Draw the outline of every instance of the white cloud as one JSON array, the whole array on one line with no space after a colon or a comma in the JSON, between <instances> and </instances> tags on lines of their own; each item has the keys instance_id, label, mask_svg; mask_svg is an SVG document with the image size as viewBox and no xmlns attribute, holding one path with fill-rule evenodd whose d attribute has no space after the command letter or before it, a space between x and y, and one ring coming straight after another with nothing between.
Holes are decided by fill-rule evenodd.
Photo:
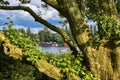
<instances>
[{"instance_id":1,"label":"white cloud","mask_svg":"<svg viewBox=\"0 0 120 80\"><path fill-rule=\"evenodd\" d=\"M35 27L37 28L30 28L32 33L36 33L35 34L39 32L41 30L43 30L43 28L41 28Z\"/></svg>"},{"instance_id":2,"label":"white cloud","mask_svg":"<svg viewBox=\"0 0 120 80\"><path fill-rule=\"evenodd\" d=\"M8 16L12 15L11 19L12 17L12 20L16 20L20 19L25 20L31 20L35 19L31 16L30 15L29 13L21 10L18 11L14 10L13 11L7 10L8 11L4 10L0 10L0 14L1 18L5 19L5 17L10 17Z\"/></svg>"},{"instance_id":3,"label":"white cloud","mask_svg":"<svg viewBox=\"0 0 120 80\"><path fill-rule=\"evenodd\" d=\"M28 6L29 7L37 13L39 13L39 11L41 11L42 17L43 18L46 20L60 20L60 16L59 18L58 13L56 10L51 7L50 7L47 9L43 8L41 5L41 4L45 4L40 0L31 0L31 3L27 4L23 4L24 6ZM28 20L33 20L33 19L30 14L26 12L21 10L17 11L13 10L15 11L6 12L8 11L2 11L1 9L2 13L1 11L0 15L4 14L2 15L6 16L10 14L14 15L14 19L15 18L14 20L19 18L21 19ZM18 5L20 4L19 0L6 0L10 2L10 5L15 5L13 6Z\"/></svg>"},{"instance_id":4,"label":"white cloud","mask_svg":"<svg viewBox=\"0 0 120 80\"><path fill-rule=\"evenodd\" d=\"M54 9L51 7L50 7L47 9L43 8L41 5L41 4L45 4L40 0L31 0L31 3L29 4L25 4L23 5L28 6L37 13L40 11L41 11L42 17L43 18L46 20L59 20L62 19L58 16L58 12ZM15 21L16 20L20 20L18 19L23 20L25 20L23 21L28 20L34 20L34 19L29 13L22 10L12 10L14 11L6 10L0 10L0 16L1 16L0 20L5 20L7 16L8 18L11 14L12 15L11 19ZM20 4L19 0L6 0L10 2L10 5L14 5L12 6L19 5ZM31 30L33 33L37 33L38 31L42 29L43 28L39 28L35 27L36 28L31 28ZM16 25L16 28L24 28L26 31L27 27L26 26L18 25Z\"/></svg>"},{"instance_id":5,"label":"white cloud","mask_svg":"<svg viewBox=\"0 0 120 80\"><path fill-rule=\"evenodd\" d=\"M46 9L42 8L40 8L41 13L43 18L47 20L49 19L56 20L60 19L58 15L58 12L54 9L50 7L51 8Z\"/></svg>"},{"instance_id":6,"label":"white cloud","mask_svg":"<svg viewBox=\"0 0 120 80\"><path fill-rule=\"evenodd\" d=\"M15 6L20 4L20 1L18 0L4 0L10 2L10 5L14 5Z\"/></svg>"},{"instance_id":7,"label":"white cloud","mask_svg":"<svg viewBox=\"0 0 120 80\"><path fill-rule=\"evenodd\" d=\"M1 11L0 15L3 14L5 15L3 16L8 16L6 15L10 16L8 15L13 15L13 19L15 20L19 18L19 19L28 20L32 20L30 19L34 20L33 19L28 12L26 12L22 10L15 10L7 12L9 11L7 10L8 11L2 10L1 9L2 13ZM9 1L11 6L15 6L20 5L20 1L18 0L7 0L5 1ZM31 7L33 7L32 4Z\"/></svg>"},{"instance_id":8,"label":"white cloud","mask_svg":"<svg viewBox=\"0 0 120 80\"><path fill-rule=\"evenodd\" d=\"M24 4L21 6L26 6L31 8L34 12L38 12L38 8L39 9L36 5L30 4Z\"/></svg>"},{"instance_id":9,"label":"white cloud","mask_svg":"<svg viewBox=\"0 0 120 80\"><path fill-rule=\"evenodd\" d=\"M43 5L44 3L40 0L31 0L31 4L35 5L40 7L42 3Z\"/></svg>"},{"instance_id":10,"label":"white cloud","mask_svg":"<svg viewBox=\"0 0 120 80\"><path fill-rule=\"evenodd\" d=\"M37 33L41 30L43 30L43 28L37 27L30 27L31 32L36 34ZM26 31L28 27L20 25L15 25L14 28L18 29L22 28Z\"/></svg>"},{"instance_id":11,"label":"white cloud","mask_svg":"<svg viewBox=\"0 0 120 80\"><path fill-rule=\"evenodd\" d=\"M3 27L3 26L1 24L0 29L1 31Z\"/></svg>"},{"instance_id":12,"label":"white cloud","mask_svg":"<svg viewBox=\"0 0 120 80\"><path fill-rule=\"evenodd\" d=\"M7 15L7 12L4 10L0 10L0 15L4 15L3 16Z\"/></svg>"},{"instance_id":13,"label":"white cloud","mask_svg":"<svg viewBox=\"0 0 120 80\"><path fill-rule=\"evenodd\" d=\"M87 21L87 25L91 26L92 25L97 25L97 23L92 21L88 22Z\"/></svg>"},{"instance_id":14,"label":"white cloud","mask_svg":"<svg viewBox=\"0 0 120 80\"><path fill-rule=\"evenodd\" d=\"M16 19L27 20L34 20L34 18L27 12L20 10L22 11L18 11L14 12L14 16L15 14Z\"/></svg>"},{"instance_id":15,"label":"white cloud","mask_svg":"<svg viewBox=\"0 0 120 80\"><path fill-rule=\"evenodd\" d=\"M23 4L24 6L28 6L29 7L33 10L35 11L33 12L39 13L40 10L41 12L41 17L46 20L50 20L48 19L55 20L60 20L60 16L59 18L58 14L57 10L56 10L51 7L49 7L46 9L41 6L41 4L45 4L40 0L35 1L37 0L31 0L31 3L29 4Z\"/></svg>"},{"instance_id":16,"label":"white cloud","mask_svg":"<svg viewBox=\"0 0 120 80\"><path fill-rule=\"evenodd\" d=\"M14 25L13 27L17 29L19 29L24 28L22 29L27 30L27 27L20 25Z\"/></svg>"}]
</instances>

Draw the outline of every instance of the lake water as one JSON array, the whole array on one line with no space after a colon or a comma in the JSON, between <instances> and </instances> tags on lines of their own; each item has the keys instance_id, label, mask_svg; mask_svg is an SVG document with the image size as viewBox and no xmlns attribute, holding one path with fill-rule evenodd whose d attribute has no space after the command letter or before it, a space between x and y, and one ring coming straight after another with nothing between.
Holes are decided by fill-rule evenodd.
<instances>
[{"instance_id":1,"label":"lake water","mask_svg":"<svg viewBox=\"0 0 120 80\"><path fill-rule=\"evenodd\" d=\"M67 47L41 47L41 49L43 52L47 52L56 54L59 53L69 52L71 50Z\"/></svg>"}]
</instances>

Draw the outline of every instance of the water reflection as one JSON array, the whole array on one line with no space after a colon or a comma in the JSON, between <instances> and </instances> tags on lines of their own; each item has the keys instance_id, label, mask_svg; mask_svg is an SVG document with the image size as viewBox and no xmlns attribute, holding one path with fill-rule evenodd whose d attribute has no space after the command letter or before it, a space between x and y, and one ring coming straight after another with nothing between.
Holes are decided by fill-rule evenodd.
<instances>
[{"instance_id":1,"label":"water reflection","mask_svg":"<svg viewBox=\"0 0 120 80\"><path fill-rule=\"evenodd\" d=\"M53 47L41 47L41 50L44 52L55 53L53 54L62 53L69 52L71 50L67 47L55 47L51 46Z\"/></svg>"}]
</instances>

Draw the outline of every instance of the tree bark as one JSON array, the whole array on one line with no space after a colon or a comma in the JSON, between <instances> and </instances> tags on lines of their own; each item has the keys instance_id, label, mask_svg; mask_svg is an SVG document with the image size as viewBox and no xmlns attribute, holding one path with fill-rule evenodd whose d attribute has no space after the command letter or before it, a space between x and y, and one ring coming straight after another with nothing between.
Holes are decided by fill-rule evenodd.
<instances>
[{"instance_id":1,"label":"tree bark","mask_svg":"<svg viewBox=\"0 0 120 80\"><path fill-rule=\"evenodd\" d=\"M118 41L114 41L115 45L115 48L113 48L112 56L113 66L113 70L116 75L116 78L117 76L119 80L120 78L120 61L119 63L120 59L120 40L116 40ZM112 46L112 45L111 44L111 46Z\"/></svg>"},{"instance_id":2,"label":"tree bark","mask_svg":"<svg viewBox=\"0 0 120 80\"><path fill-rule=\"evenodd\" d=\"M120 40L105 40L102 38L97 42L89 41L89 30L84 19L85 19L85 0L52 0L42 0L46 3L56 9L68 20L72 34L79 48L83 53L84 57L84 61L87 62L85 66L89 68L86 69L90 70L98 77L102 80L119 80L120 78L120 44ZM115 5L114 0L94 0L96 1L91 4L92 7L89 6L90 9L92 14L96 14L97 16L101 16L106 15L104 16L112 17L117 20L119 26L120 24L120 22L118 18L118 13ZM24 10L30 13L35 19L37 21L45 25L49 28L59 33L63 36L65 40L73 51L75 56L77 55L77 50L76 50L74 45L69 37L64 30L60 29L57 27L53 25L52 25L35 14L31 9L27 7L17 6L13 7L7 6L0 6L0 9L9 10ZM102 32L98 34L101 35L103 31L101 29L101 25L98 25L98 31L100 31ZM88 1L89 3L89 0ZM81 2L78 2L79 1ZM96 45L97 44L99 45Z\"/></svg>"},{"instance_id":3,"label":"tree bark","mask_svg":"<svg viewBox=\"0 0 120 80\"><path fill-rule=\"evenodd\" d=\"M86 48L85 53L86 51L86 56L89 60L89 65L90 63L89 67L91 71L95 73L98 77L100 77L101 80L119 80L120 78L120 61L119 63L120 57L120 50L119 46L120 48L119 42L120 40L118 39L106 40L105 41L102 37L100 41L99 40L99 45L95 47L95 42L92 42L92 45L88 45ZM102 16L104 15L108 17L111 17L116 20L118 25L119 25L118 14L114 1L115 0L96 0L93 4L95 8L92 12L96 12L92 14L96 14L98 16ZM100 36L103 37L105 36L103 35L102 35L103 33L103 29L102 31L101 26L98 21L98 31ZM91 7L91 11L93 8L94 7ZM117 46L116 44L117 42ZM98 5L95 5L96 4Z\"/></svg>"},{"instance_id":4,"label":"tree bark","mask_svg":"<svg viewBox=\"0 0 120 80\"><path fill-rule=\"evenodd\" d=\"M117 47L114 49L109 47L113 45L113 42L112 42L105 40L100 40L99 42L99 46L95 46L95 42L89 42L89 38L88 33L89 35L88 29L88 25L87 27L85 20L84 22L84 17L78 7L78 5L76 1L74 0L71 1L67 0L62 1L58 0L58 4L62 10L64 9L63 13L62 11L63 14L67 19L70 25L71 30L74 38L78 46L83 53L85 59L87 63L86 68L87 66L89 71L90 70L98 77L102 80L118 80L120 79L119 70L120 72L119 64L120 66L119 59L120 59L119 54L119 47ZM112 16L114 18L118 17L117 11L115 6L114 2L109 2L106 0L107 1L102 1L104 2L100 4L103 10L103 14L107 16ZM115 62L111 62L113 61L111 54L114 53L115 55L115 57L114 57L116 61ZM114 70L113 65L116 65L116 71ZM105 6L106 3L109 6ZM67 17L66 15L65 13L67 13ZM88 66L89 63L89 68ZM62 6L63 5L65 6ZM93 45L90 45L91 44ZM95 47L97 48L94 48Z\"/></svg>"},{"instance_id":5,"label":"tree bark","mask_svg":"<svg viewBox=\"0 0 120 80\"><path fill-rule=\"evenodd\" d=\"M112 71L112 66L110 58L110 52L111 54L110 48L109 50L106 46L105 48L104 45L106 43L101 43L100 46L97 47L97 49L92 46L88 46L86 49L87 59L88 57L90 65L89 66L91 71L98 77L102 80L112 80L113 70Z\"/></svg>"},{"instance_id":6,"label":"tree bark","mask_svg":"<svg viewBox=\"0 0 120 80\"><path fill-rule=\"evenodd\" d=\"M88 28L84 19L84 16L82 14L84 12L83 10L81 14L81 10L80 11L79 6L77 2L75 1L77 0L71 0L73 1L69 0L64 0L60 1L62 0L57 0L58 2L59 7L62 11L63 12L59 12L65 17L66 17L69 23L72 34L77 44L81 51L83 51L86 43L87 43L88 39L89 39L88 36L88 31L87 33Z\"/></svg>"},{"instance_id":7,"label":"tree bark","mask_svg":"<svg viewBox=\"0 0 120 80\"><path fill-rule=\"evenodd\" d=\"M16 60L22 61L22 59L25 64L25 61L23 59L24 55L23 54L22 49L21 49L14 45L10 43L10 41L6 38L5 37L1 32L0 35L0 52L1 52L9 56L10 57L11 57ZM54 80L61 80L64 75L60 74L60 69L59 69L56 67L50 64L45 60L43 59L41 59L37 62L39 62L38 66L37 66L33 63L32 62L28 64L30 65L33 65L41 72L45 74ZM74 76L69 78L68 80L82 80L80 78L75 75Z\"/></svg>"},{"instance_id":8,"label":"tree bark","mask_svg":"<svg viewBox=\"0 0 120 80\"><path fill-rule=\"evenodd\" d=\"M112 42L110 42L107 40L108 41L104 40L105 41L101 40L101 42L99 46L94 47L95 45L94 46L90 46L86 47L86 50L85 51L87 55L87 59L89 59L89 67L92 72L98 77L102 80L119 80L120 78L120 61L119 63L120 57L120 44L119 46L115 46L114 41ZM119 45L119 42L118 43Z\"/></svg>"}]
</instances>

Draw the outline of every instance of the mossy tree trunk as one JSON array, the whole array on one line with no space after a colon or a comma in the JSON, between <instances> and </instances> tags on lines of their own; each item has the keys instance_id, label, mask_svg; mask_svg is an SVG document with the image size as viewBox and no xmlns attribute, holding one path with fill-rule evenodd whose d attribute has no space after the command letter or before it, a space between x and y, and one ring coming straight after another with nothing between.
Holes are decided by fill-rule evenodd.
<instances>
[{"instance_id":1,"label":"mossy tree trunk","mask_svg":"<svg viewBox=\"0 0 120 80\"><path fill-rule=\"evenodd\" d=\"M33 62L29 62L25 60L27 59L24 59L24 55L21 48L19 48L16 46L12 44L11 43L2 33L0 33L0 57L2 58L4 56L1 56L2 55L5 55L10 57L17 61L21 61L22 62L36 67L39 71L40 72L45 74L46 76L47 74L46 78L47 76L49 80L60 80L65 76L59 72L61 71L59 70L62 70L48 63L46 60L42 59L38 60L38 65L37 65ZM68 80L81 80L78 76L74 75L74 76L67 79ZM4 60L3 58L2 60Z\"/></svg>"},{"instance_id":2,"label":"mossy tree trunk","mask_svg":"<svg viewBox=\"0 0 120 80\"><path fill-rule=\"evenodd\" d=\"M58 12L66 18L70 26L71 31L75 41L77 45L82 52L84 57L83 62L85 62L84 64L87 68L87 69L91 71L97 76L101 78L101 80L119 80L120 78L120 56L120 41L118 38L108 39L104 39L103 30L101 27L103 25L99 24L99 20L95 20L97 16L103 16L111 17L117 21L118 23L116 24L120 25L119 21L118 14L114 0L74 0L41 0L43 1L47 4L58 10ZM30 8L22 6L0 6L0 9L9 10L23 10L29 12L35 19L37 21L45 25L49 28L57 32L62 35L64 39L68 44L73 51L75 56L77 56L78 51L76 49L72 41L66 33L65 31L49 23L43 19L31 10ZM98 23L98 34L100 35L100 39L99 41L91 40L90 38L90 34L89 27L90 26L86 25L85 16L89 17L93 15L97 15L96 17L93 18L92 19ZM87 14L86 13L86 9L88 9L89 10ZM86 3L89 4L87 8L86 7Z\"/></svg>"},{"instance_id":3,"label":"mossy tree trunk","mask_svg":"<svg viewBox=\"0 0 120 80\"><path fill-rule=\"evenodd\" d=\"M87 56L87 58L89 61L90 67L89 65L90 70L94 72L94 73L99 76L101 80L119 80L120 78L120 61L119 63L120 57L120 43L119 36L117 37L112 36L113 38L106 39L104 33L104 31L102 27L102 24L100 24L100 21L95 18L94 21L96 21L98 24L98 30L100 37L100 38L99 42L92 42L92 45L88 45L85 50L85 52ZM93 12L92 15L103 16L107 16L107 18L111 18L116 20L118 27L120 24L119 25L120 20L117 19L119 19L118 14L114 0L95 0L97 1L93 2L90 8L92 11L90 12ZM106 26L108 30L109 27L110 26ZM96 47L96 44L100 44L98 45ZM114 31L113 34L115 34ZM111 26L114 27L116 26ZM94 11L93 9L94 7Z\"/></svg>"},{"instance_id":4,"label":"mossy tree trunk","mask_svg":"<svg viewBox=\"0 0 120 80\"><path fill-rule=\"evenodd\" d=\"M60 1L62 0L57 0L60 10L59 10L62 15L66 17L69 23L72 34L79 48L83 53L85 62L88 62L84 64L87 68L87 69L92 71L96 76L100 77L101 80L119 80L120 78L119 70L120 68L120 64L119 62L120 56L119 52L120 54L119 48L120 46L115 44L117 41L117 44L119 44L119 40L114 40L101 38L98 43L96 40L95 42L93 41L91 42L89 37L90 31L89 33L89 28L86 24L85 19L85 0L81 0L81 2L79 5L78 2L75 0L66 0ZM99 7L102 12L96 14L99 16L103 16L104 15L108 17L110 17L110 15L113 19L117 19L118 17L118 15L114 1L114 0L109 1L107 0L102 0L102 3L98 0L97 4L99 4ZM103 30L101 29L101 25L99 25L99 31L100 31L99 35L103 34ZM103 35L101 36L103 37L105 36ZM96 45L97 44L99 45Z\"/></svg>"},{"instance_id":5,"label":"mossy tree trunk","mask_svg":"<svg viewBox=\"0 0 120 80\"><path fill-rule=\"evenodd\" d=\"M93 46L88 46L86 49L87 58L88 58L90 66L89 64L89 66L90 70L94 72L96 75L96 76L100 77L101 80L119 80L120 78L120 65L119 61L120 57L120 47L116 46L114 42L105 41L101 41L99 46L96 47L96 48Z\"/></svg>"}]
</instances>

